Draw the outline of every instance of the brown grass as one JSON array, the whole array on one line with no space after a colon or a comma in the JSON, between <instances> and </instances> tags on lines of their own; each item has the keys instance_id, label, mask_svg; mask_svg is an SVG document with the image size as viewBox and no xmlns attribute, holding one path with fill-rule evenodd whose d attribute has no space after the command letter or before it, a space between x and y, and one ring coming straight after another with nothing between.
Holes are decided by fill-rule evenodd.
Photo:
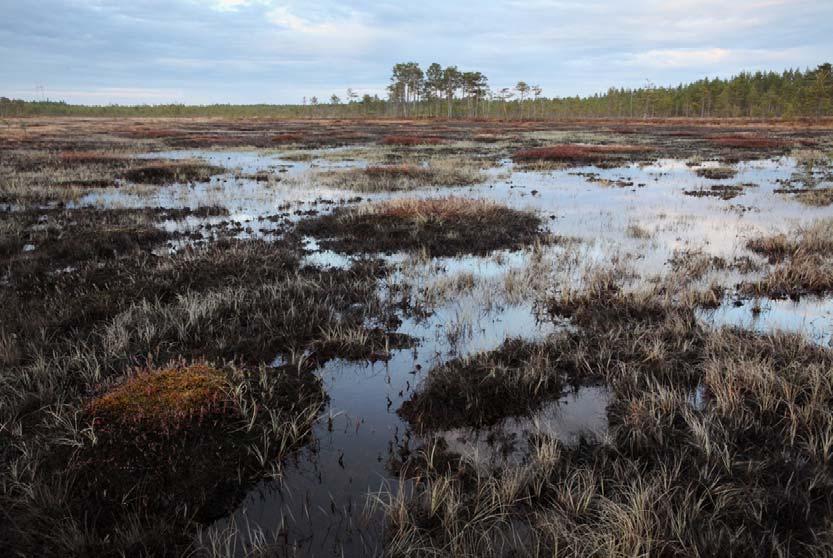
<instances>
[{"instance_id":1,"label":"brown grass","mask_svg":"<svg viewBox=\"0 0 833 558\"><path fill-rule=\"evenodd\" d=\"M792 237L781 234L749 240L746 247L754 252L768 257L771 263L776 264L763 279L754 283L743 284L742 288L745 292L757 295L764 295L776 298L797 298L803 295L823 295L833 292L833 219L819 220L809 226L800 228L794 232Z\"/></svg>"},{"instance_id":2,"label":"brown grass","mask_svg":"<svg viewBox=\"0 0 833 558\"><path fill-rule=\"evenodd\" d=\"M370 177L399 178L402 177L416 179L430 177L432 173L431 169L412 164L401 164L399 165L374 165L366 167L363 171L364 174Z\"/></svg>"},{"instance_id":3,"label":"brown grass","mask_svg":"<svg viewBox=\"0 0 833 558\"><path fill-rule=\"evenodd\" d=\"M395 191L408 190L432 186L459 186L476 184L485 181L486 175L481 172L480 166L471 161L455 158L439 158L430 160L424 165L406 163L394 165L372 165L365 168L353 168L322 172L317 175L318 180L331 187L364 192Z\"/></svg>"},{"instance_id":4,"label":"brown grass","mask_svg":"<svg viewBox=\"0 0 833 558\"><path fill-rule=\"evenodd\" d=\"M115 163L121 163L126 161L126 156L112 152L94 151L65 151L58 154L58 158L61 163L66 166L89 165L103 164L108 165Z\"/></svg>"},{"instance_id":5,"label":"brown grass","mask_svg":"<svg viewBox=\"0 0 833 558\"><path fill-rule=\"evenodd\" d=\"M820 189L809 190L796 194L795 199L801 203L809 206L818 207L824 207L833 204L833 188L818 188Z\"/></svg>"},{"instance_id":6,"label":"brown grass","mask_svg":"<svg viewBox=\"0 0 833 558\"><path fill-rule=\"evenodd\" d=\"M449 221L464 219L478 219L487 220L495 214L502 211L505 207L493 201L482 199L472 199L455 196L437 198L419 199L412 198L389 200L370 206L369 212L376 215L401 219Z\"/></svg>"},{"instance_id":7,"label":"brown grass","mask_svg":"<svg viewBox=\"0 0 833 558\"><path fill-rule=\"evenodd\" d=\"M530 434L523 457L505 462L453 454L439 446L419 448L403 468L406 489L381 497L387 518L387 554L393 556L541 557L546 556L829 556L832 543L826 529L833 514L830 492L830 449L833 445L833 385L830 380L833 353L794 334L761 335L729 328L714 330L703 326L688 302L678 303L661 290L630 295L616 289L606 275L590 283L589 291L572 293L549 305L560 313L566 309L576 330L557 333L560 343L550 353L561 366L575 371L577 379L604 377L611 396L605 409L609 429L602 439L591 435L575 443L564 443L544 434ZM516 379L529 371L527 361L519 360L499 372L506 384L487 387L491 400L468 401L459 394L475 391L487 374L476 379L449 373L437 395L458 405L461 413L480 406L491 412L491 401L505 402L521 384ZM421 389L431 388L433 369ZM486 361L488 355L476 355L473 361Z\"/></svg>"},{"instance_id":8,"label":"brown grass","mask_svg":"<svg viewBox=\"0 0 833 558\"><path fill-rule=\"evenodd\" d=\"M322 247L346 253L359 253L376 252L389 253L413 250L424 250L432 256L449 256L461 254L485 254L498 249L517 249L537 241L547 241L547 237L540 228L541 220L536 214L513 209L491 201L450 196L441 198L419 199L398 199L369 204L355 208L340 208L330 214L299 222L298 232L319 238Z\"/></svg>"},{"instance_id":9,"label":"brown grass","mask_svg":"<svg viewBox=\"0 0 833 558\"><path fill-rule=\"evenodd\" d=\"M833 257L833 219L825 219L816 221L808 226L798 228L789 235L780 234L752 239L747 242L747 248L756 253L769 257L771 261L779 261L788 257L813 255L829 258Z\"/></svg>"}]
</instances>

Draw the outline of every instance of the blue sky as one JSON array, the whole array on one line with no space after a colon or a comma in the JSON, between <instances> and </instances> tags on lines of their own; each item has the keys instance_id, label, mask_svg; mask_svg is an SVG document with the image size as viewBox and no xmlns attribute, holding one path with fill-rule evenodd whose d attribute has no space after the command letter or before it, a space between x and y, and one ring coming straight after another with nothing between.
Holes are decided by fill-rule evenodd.
<instances>
[{"instance_id":1,"label":"blue sky","mask_svg":"<svg viewBox=\"0 0 833 558\"><path fill-rule=\"evenodd\" d=\"M87 104L180 102L191 103L299 102L304 95L326 98L351 86L359 93L383 94L393 63L414 60L425 66L434 61L486 73L493 89L511 85L521 79L542 86L547 96L595 93L613 85L672 84L708 76L726 76L741 70L805 68L833 58L833 0L633 0L626 2L609 0L395 1L163 0L0 0L0 95L21 98L46 97Z\"/></svg>"}]
</instances>

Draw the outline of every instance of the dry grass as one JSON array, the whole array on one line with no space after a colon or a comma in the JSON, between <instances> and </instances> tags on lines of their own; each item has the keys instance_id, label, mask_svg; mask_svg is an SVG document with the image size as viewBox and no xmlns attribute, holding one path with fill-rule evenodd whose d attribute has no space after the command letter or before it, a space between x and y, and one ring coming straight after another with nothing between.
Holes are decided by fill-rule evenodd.
<instances>
[{"instance_id":1,"label":"dry grass","mask_svg":"<svg viewBox=\"0 0 833 558\"><path fill-rule=\"evenodd\" d=\"M127 157L123 154L113 152L93 151L65 151L58 154L58 158L61 164L66 166L87 165L106 165L110 166L117 165L123 165L128 161Z\"/></svg>"},{"instance_id":2,"label":"dry grass","mask_svg":"<svg viewBox=\"0 0 833 558\"><path fill-rule=\"evenodd\" d=\"M370 214L401 219L451 221L462 219L487 220L506 208L500 204L487 199L473 199L453 196L438 198L406 198L390 200L366 206L366 211Z\"/></svg>"},{"instance_id":3,"label":"dry grass","mask_svg":"<svg viewBox=\"0 0 833 558\"><path fill-rule=\"evenodd\" d=\"M631 223L627 226L626 231L627 235L631 238L642 240L647 240L653 238L653 233L648 229L641 225L637 223Z\"/></svg>"},{"instance_id":4,"label":"dry grass","mask_svg":"<svg viewBox=\"0 0 833 558\"><path fill-rule=\"evenodd\" d=\"M809 206L818 207L825 207L833 204L833 188L817 188L796 194L795 199L801 203Z\"/></svg>"},{"instance_id":5,"label":"dry grass","mask_svg":"<svg viewBox=\"0 0 833 558\"><path fill-rule=\"evenodd\" d=\"M712 556L827 555L833 546L826 529L833 516L833 479L829 471L833 441L833 381L833 352L811 344L796 334L759 335L730 329L711 331L699 324L689 303L658 292L626 293L610 282L610 273L589 281L585 289L564 293L549 303L554 313L569 317L577 331L555 334L559 341L547 340L550 363L556 359L582 382L602 376L613 394L607 409L609 432L603 439L587 438L572 446L535 433L529 437L524 459L509 468L448 453L442 444L430 443L415 453L402 469L404 488L379 497L388 520L387 551L390 556L614 556ZM520 360L508 366L506 383L491 398L510 397L516 388L515 378L528 372L527 362ZM455 384L445 387L444 396L451 399L467 386ZM700 402L691 395L699 385Z\"/></svg>"},{"instance_id":6,"label":"dry grass","mask_svg":"<svg viewBox=\"0 0 833 558\"><path fill-rule=\"evenodd\" d=\"M442 158L434 158L423 164L374 165L364 168L357 168L319 173L315 178L328 186L362 192L403 191L435 186L465 186L483 182L486 178L479 166L469 160Z\"/></svg>"},{"instance_id":7,"label":"dry grass","mask_svg":"<svg viewBox=\"0 0 833 558\"><path fill-rule=\"evenodd\" d=\"M512 209L491 201L450 196L441 198L406 198L366 204L357 208L339 208L331 214L300 222L297 231L319 238L322 247L346 253L413 251L425 250L431 256L466 254L486 254L495 249L516 249L546 238L540 229L541 219L534 213Z\"/></svg>"},{"instance_id":8,"label":"dry grass","mask_svg":"<svg viewBox=\"0 0 833 558\"><path fill-rule=\"evenodd\" d=\"M379 267L365 261L348 270L322 270L300 267L300 247L289 238L280 243L229 241L159 257L106 250L92 261L58 274L46 270L20 276L29 262L5 260L7 282L0 291L4 317L0 326L0 441L0 506L7 512L0 521L0 547L19 549L25 555L130 555L129 548L142 548L152 555L182 555L197 524L229 513L253 484L280 471L283 458L306 442L326 395L309 368L330 357L367 358L398 345L370 324L388 324L386 311L376 292ZM278 369L265 366L279 355L292 364ZM62 530L45 539L45 526L61 524ZM70 223L85 213L68 210ZM108 225L103 211L100 226Z\"/></svg>"},{"instance_id":9,"label":"dry grass","mask_svg":"<svg viewBox=\"0 0 833 558\"><path fill-rule=\"evenodd\" d=\"M823 219L815 222L805 227L800 227L788 235L782 233L770 236L755 238L747 242L747 248L754 252L767 257L772 261L779 261L793 257L816 256L827 258L833 257L833 219Z\"/></svg>"}]
</instances>

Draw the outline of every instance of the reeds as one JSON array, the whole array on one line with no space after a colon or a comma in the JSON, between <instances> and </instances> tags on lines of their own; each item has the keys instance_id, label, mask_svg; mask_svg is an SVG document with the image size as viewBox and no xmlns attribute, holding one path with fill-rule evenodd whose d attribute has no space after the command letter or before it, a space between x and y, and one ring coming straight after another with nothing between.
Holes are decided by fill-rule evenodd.
<instances>
[{"instance_id":1,"label":"reeds","mask_svg":"<svg viewBox=\"0 0 833 558\"><path fill-rule=\"evenodd\" d=\"M801 227L787 235L783 233L771 236L752 239L747 243L747 247L754 252L768 257L773 266L764 278L756 282L743 284L743 290L750 293L778 298L790 297L795 298L804 295L822 295L833 292L833 219L818 220L807 227Z\"/></svg>"}]
</instances>

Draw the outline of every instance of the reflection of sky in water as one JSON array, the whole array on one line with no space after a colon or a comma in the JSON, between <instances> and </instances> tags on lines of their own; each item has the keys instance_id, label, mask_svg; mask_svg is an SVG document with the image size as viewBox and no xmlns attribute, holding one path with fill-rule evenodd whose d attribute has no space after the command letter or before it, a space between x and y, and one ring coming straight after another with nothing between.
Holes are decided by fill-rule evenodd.
<instances>
[{"instance_id":1,"label":"reflection of sky in water","mask_svg":"<svg viewBox=\"0 0 833 558\"><path fill-rule=\"evenodd\" d=\"M467 355L494 348L510 337L538 338L552 331L552 327L537 322L530 306L513 306L482 313L477 299L465 295L438 310L429 320L406 319L399 330L424 340L416 349L394 351L390 362L373 365L334 360L318 371L330 399L327 410L315 430L315 449L307 449L288 463L281 480L262 483L249 494L233 516L216 524L214 528L223 528L230 521L261 526L267 532L276 529L285 521L292 540L300 541L302 554L331 555L364 555L361 538L372 545L380 543L378 526L363 532L360 528L368 491L395 482L387 466L389 459L404 449L417 450L423 442L395 412L409 398L430 368L454 356ZM601 393L592 388L587 391L588 397L567 395L562 402L549 405L537 416L548 432L569 434L578 431L582 415L593 419L588 423L594 431L604 429L603 407L606 403ZM462 442L455 437L454 448L469 453L489 446L480 438ZM507 432L532 428L527 421L507 421ZM449 338L448 331L465 330L462 336ZM350 534L343 527L354 522L355 531ZM327 416L333 416L332 432L328 429ZM378 514L370 520L379 523Z\"/></svg>"},{"instance_id":2,"label":"reflection of sky in water","mask_svg":"<svg viewBox=\"0 0 833 558\"><path fill-rule=\"evenodd\" d=\"M812 297L807 297L799 301L762 299L742 301L740 307L730 303L725 304L715 311L702 313L705 319L714 323L738 326L760 332L767 332L773 330L780 330L800 332L820 344L833 347L833 299L819 299ZM752 311L756 307L760 309L759 315Z\"/></svg>"},{"instance_id":3,"label":"reflection of sky in water","mask_svg":"<svg viewBox=\"0 0 833 558\"><path fill-rule=\"evenodd\" d=\"M195 231L201 224L240 221L247 230L241 236L257 236L277 225L257 218L298 209L328 211L334 206L319 200L346 200L360 195L367 200L412 196L458 195L496 200L517 208L538 210L554 234L581 239L576 251L578 260L608 266L614 258L624 260L645 278L666 273L673 250L698 249L730 260L746 254L745 240L762 232L781 231L831 214L830 208L810 208L772 191L795 173L796 163L789 158L739 163L734 179L714 181L698 177L685 161L665 160L613 169L578 168L541 172L517 171L509 161L501 168L488 170L489 180L481 186L450 188L431 188L408 192L363 194L319 187L311 174L320 169L363 165L363 161L288 161L275 154L253 151L188 151L148 154L154 158L201 158L248 175L268 170L283 180L271 184L225 174L204 184L156 187L145 197L132 194L129 187L111 192L93 192L81 204L131 206L195 207L214 204L226 206L232 215L205 219L190 218L164 223L169 230ZM522 298L510 304L477 289L441 298L431 317L405 320L400 330L423 340L416 349L395 351L389 363L371 365L332 361L319 371L330 399L327 412L335 418L330 432L325 418L315 428L316 443L287 464L282 481L263 482L247 496L232 519L242 526L248 522L270 532L286 524L289 541L299 542L299 554L360 555L379 545L379 527L366 524L362 518L367 492L395 483L385 466L391 456L406 448L413 451L423 443L395 414L430 368L453 357L493 349L508 337L537 338L553 331L553 326L537 322L532 302ZM604 434L608 394L603 388L589 387L543 407L532 418L508 420L494 429L474 433L465 429L439 433L453 450L491 463L505 458L506 441L523 446L525 433L540 430L568 442L583 432ZM818 342L829 343L833 334L833 301L762 301L763 312L754 316L750 300L735 308L730 301L716 311L701 313L706 323L740 325L764 332L776 328L803 332ZM405 279L417 285L469 273L486 286L531 263L531 250L499 252L488 257L441 258L427 261L408 253L385 256L394 265L393 279ZM354 258L319 249L315 240L306 238L306 264L346 267ZM683 191L740 183L756 183L732 200L686 196ZM563 245L543 248L543 261L566 267ZM602 186L581 173L594 173L599 179L632 182L633 187ZM650 239L631 238L626 231L634 223L650 232ZM562 281L574 280L579 269L558 269ZM735 273L721 275L724 285L741 280Z\"/></svg>"}]
</instances>

